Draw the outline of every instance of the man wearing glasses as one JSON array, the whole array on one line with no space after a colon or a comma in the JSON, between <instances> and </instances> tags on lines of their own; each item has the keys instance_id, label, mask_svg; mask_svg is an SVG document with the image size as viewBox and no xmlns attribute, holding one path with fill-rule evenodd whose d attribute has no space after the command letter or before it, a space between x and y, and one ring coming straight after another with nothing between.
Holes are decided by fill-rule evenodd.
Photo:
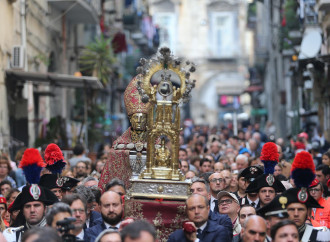
<instances>
[{"instance_id":1,"label":"man wearing glasses","mask_svg":"<svg viewBox=\"0 0 330 242\"><path fill-rule=\"evenodd\" d=\"M214 173L210 175L209 179L211 196L210 201L210 210L213 212L219 212L218 207L218 203L217 196L219 192L223 190L225 185L225 181L221 173Z\"/></svg>"},{"instance_id":2,"label":"man wearing glasses","mask_svg":"<svg viewBox=\"0 0 330 242\"><path fill-rule=\"evenodd\" d=\"M218 198L219 210L220 214L227 214L231 220L233 228L233 234L234 236L240 233L241 230L241 226L239 222L239 218L238 215L240 208L239 202L236 196L232 193L226 191L222 191L218 193Z\"/></svg>"},{"instance_id":3,"label":"man wearing glasses","mask_svg":"<svg viewBox=\"0 0 330 242\"><path fill-rule=\"evenodd\" d=\"M186 222L194 229L187 229L184 225L184 229L180 229L171 234L167 242L196 241L218 241L227 242L231 241L231 237L227 231L223 226L217 224L213 221L208 219L210 207L208 204L208 199L204 196L197 194L192 194L186 201L186 208L187 216L190 222Z\"/></svg>"},{"instance_id":4,"label":"man wearing glasses","mask_svg":"<svg viewBox=\"0 0 330 242\"><path fill-rule=\"evenodd\" d=\"M190 190L192 194L199 194L207 198L210 204L211 193L210 195L210 187L208 183L205 180L201 179L193 179L192 182L192 186L191 184ZM217 212L212 212L210 208L209 213L209 220L215 221L216 223L225 227L229 233L230 234L232 234L232 226L230 218L226 215L220 214ZM211 175L209 180L217 179L221 179L222 178L217 178L219 173L215 173ZM217 180L216 183L220 182L220 180ZM217 197L217 195L214 196Z\"/></svg>"},{"instance_id":5,"label":"man wearing glasses","mask_svg":"<svg viewBox=\"0 0 330 242\"><path fill-rule=\"evenodd\" d=\"M329 228L330 228L330 200L325 199L322 195L323 193L323 187L320 182L316 179L314 179L314 180L308 189L310 194L323 208L313 208L311 212L311 221L313 225L314 226L318 227L319 226L325 226Z\"/></svg>"},{"instance_id":6,"label":"man wearing glasses","mask_svg":"<svg viewBox=\"0 0 330 242\"><path fill-rule=\"evenodd\" d=\"M76 238L80 240L84 240L85 231L83 229L86 222L87 216L87 204L86 200L80 195L75 193L74 194L70 194L66 196L62 199L62 202L67 204L71 207L73 217L77 219L76 220L73 224L75 225L75 229L71 231L76 237Z\"/></svg>"}]
</instances>

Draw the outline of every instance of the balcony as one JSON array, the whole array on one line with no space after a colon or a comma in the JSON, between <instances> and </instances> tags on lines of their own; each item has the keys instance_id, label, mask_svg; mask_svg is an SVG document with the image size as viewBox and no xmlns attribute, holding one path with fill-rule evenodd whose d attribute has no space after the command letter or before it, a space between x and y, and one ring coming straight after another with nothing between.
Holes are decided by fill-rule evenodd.
<instances>
[{"instance_id":1,"label":"balcony","mask_svg":"<svg viewBox=\"0 0 330 242\"><path fill-rule=\"evenodd\" d=\"M321 0L317 1L317 2L316 6L319 11L329 11L330 9L330 0Z\"/></svg>"},{"instance_id":2,"label":"balcony","mask_svg":"<svg viewBox=\"0 0 330 242\"><path fill-rule=\"evenodd\" d=\"M101 0L48 0L49 5L54 8L62 12L66 12L66 19L72 23L96 24L100 23L99 22L99 16L101 12Z\"/></svg>"}]
</instances>

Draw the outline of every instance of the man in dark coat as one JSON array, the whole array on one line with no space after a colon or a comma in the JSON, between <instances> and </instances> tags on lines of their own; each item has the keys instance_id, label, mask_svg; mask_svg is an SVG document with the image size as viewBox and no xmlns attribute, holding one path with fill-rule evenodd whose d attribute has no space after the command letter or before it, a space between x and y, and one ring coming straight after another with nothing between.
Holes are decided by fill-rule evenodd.
<instances>
[{"instance_id":1,"label":"man in dark coat","mask_svg":"<svg viewBox=\"0 0 330 242\"><path fill-rule=\"evenodd\" d=\"M177 230L170 235L168 242L195 241L198 237L199 241L205 241L209 242L216 241L228 242L231 241L231 236L223 226L219 225L214 221L208 219L210 207L207 198L201 195L197 194L193 194L187 199L186 204L186 208L187 214L189 221L184 225L184 229Z\"/></svg>"},{"instance_id":2,"label":"man in dark coat","mask_svg":"<svg viewBox=\"0 0 330 242\"><path fill-rule=\"evenodd\" d=\"M195 181L194 179L190 188L191 193L195 194L199 194L205 197L206 197L209 201L211 197L210 192L210 188L207 182L203 179L196 179ZM211 220L215 222L220 225L225 227L230 235L232 235L233 229L233 227L230 219L228 215L222 214L217 213L219 212L212 212L210 208L209 215L209 220Z\"/></svg>"},{"instance_id":3,"label":"man in dark coat","mask_svg":"<svg viewBox=\"0 0 330 242\"><path fill-rule=\"evenodd\" d=\"M118 230L120 226L123 214L123 205L121 197L118 193L110 191L104 192L100 199L100 203L101 215L103 220L102 223L96 225L86 230L84 240L87 241L94 242L96 238L103 230L108 229L110 228L114 230Z\"/></svg>"}]
</instances>

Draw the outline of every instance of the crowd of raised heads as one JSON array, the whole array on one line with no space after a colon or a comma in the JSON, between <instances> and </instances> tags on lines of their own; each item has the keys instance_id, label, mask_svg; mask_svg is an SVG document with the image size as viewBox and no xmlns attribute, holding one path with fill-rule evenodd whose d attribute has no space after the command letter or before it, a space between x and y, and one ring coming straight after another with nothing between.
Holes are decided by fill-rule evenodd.
<instances>
[{"instance_id":1,"label":"crowd of raised heads","mask_svg":"<svg viewBox=\"0 0 330 242\"><path fill-rule=\"evenodd\" d=\"M257 123L240 129L235 134L231 127L211 128L207 126L185 126L180 135L179 167L186 180L191 183L190 188L191 194L185 202L187 219L181 228L175 231L169 236L168 241L240 241L244 242L255 241L329 241L330 215L330 171L330 146L320 129L310 133L304 132L288 137L275 137L275 127L269 123L263 131ZM155 226L150 222L124 217L124 199L127 191L123 179L119 176L112 179L106 184L103 192L98 185L103 169L107 164L109 155L112 151L111 145L104 145L96 155L86 152L84 145L78 144L72 148L72 157L65 159L65 166L61 171L62 183L45 167L41 168L39 190L35 191L33 186L26 178L26 172L20 163L26 153L25 147L18 151L14 158L2 152L0 158L0 231L0 241L86 241L90 242L129 241L157 241L157 232ZM39 150L41 158L45 153L47 144ZM166 145L170 148L172 144L166 139ZM26 196L35 198L25 200Z\"/></svg>"}]
</instances>

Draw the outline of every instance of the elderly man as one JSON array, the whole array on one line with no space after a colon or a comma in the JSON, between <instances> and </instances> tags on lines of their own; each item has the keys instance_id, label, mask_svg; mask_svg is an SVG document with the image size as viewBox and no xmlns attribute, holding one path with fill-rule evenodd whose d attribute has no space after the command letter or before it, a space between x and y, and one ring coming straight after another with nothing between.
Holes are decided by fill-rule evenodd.
<instances>
[{"instance_id":1,"label":"elderly man","mask_svg":"<svg viewBox=\"0 0 330 242\"><path fill-rule=\"evenodd\" d=\"M85 241L87 241L94 242L96 237L100 234L103 230L111 228L111 229L118 230L119 229L123 214L123 205L121 197L118 193L110 191L106 191L108 192L103 193L100 199L100 204L101 214L103 222L92 227L86 230Z\"/></svg>"},{"instance_id":2,"label":"elderly man","mask_svg":"<svg viewBox=\"0 0 330 242\"><path fill-rule=\"evenodd\" d=\"M197 180L193 180L193 182L190 188L191 193L195 194L199 194L206 197L209 201L211 197L210 190L210 189L208 185L205 180L199 179L195 179ZM230 219L227 215L223 215L215 212L212 212L210 209L209 218L209 219L217 222L217 224L224 226L227 230L229 234L232 234L232 224Z\"/></svg>"},{"instance_id":3,"label":"elderly man","mask_svg":"<svg viewBox=\"0 0 330 242\"><path fill-rule=\"evenodd\" d=\"M248 157L246 155L240 154L236 157L235 161L237 165L237 170L239 170L247 168L249 166Z\"/></svg>"},{"instance_id":4,"label":"elderly man","mask_svg":"<svg viewBox=\"0 0 330 242\"><path fill-rule=\"evenodd\" d=\"M250 241L257 242L264 242L266 237L266 224L265 220L261 217L256 215L251 215L253 216L248 217L243 225L241 232L241 241L244 242L252 242Z\"/></svg>"},{"instance_id":5,"label":"elderly man","mask_svg":"<svg viewBox=\"0 0 330 242\"><path fill-rule=\"evenodd\" d=\"M219 212L218 207L218 202L217 197L218 193L222 190L224 190L225 185L225 181L221 173L213 173L213 174L209 176L209 180L211 196L210 201L210 210L213 212Z\"/></svg>"},{"instance_id":6,"label":"elderly man","mask_svg":"<svg viewBox=\"0 0 330 242\"><path fill-rule=\"evenodd\" d=\"M196 241L197 238L200 241L231 241L231 237L223 226L219 225L214 221L208 219L209 212L210 208L208 204L208 199L204 196L197 194L192 194L186 201L186 208L187 214L189 221L188 223L194 228L194 231L191 231L184 229L177 230L170 235L168 242L185 241Z\"/></svg>"},{"instance_id":7,"label":"elderly man","mask_svg":"<svg viewBox=\"0 0 330 242\"><path fill-rule=\"evenodd\" d=\"M240 208L239 202L236 196L232 193L225 191L221 191L223 192L219 192L218 196L219 210L220 214L227 214L231 220L231 221L233 225L233 234L234 236L240 233L241 229L241 224L240 226L238 215Z\"/></svg>"}]
</instances>

